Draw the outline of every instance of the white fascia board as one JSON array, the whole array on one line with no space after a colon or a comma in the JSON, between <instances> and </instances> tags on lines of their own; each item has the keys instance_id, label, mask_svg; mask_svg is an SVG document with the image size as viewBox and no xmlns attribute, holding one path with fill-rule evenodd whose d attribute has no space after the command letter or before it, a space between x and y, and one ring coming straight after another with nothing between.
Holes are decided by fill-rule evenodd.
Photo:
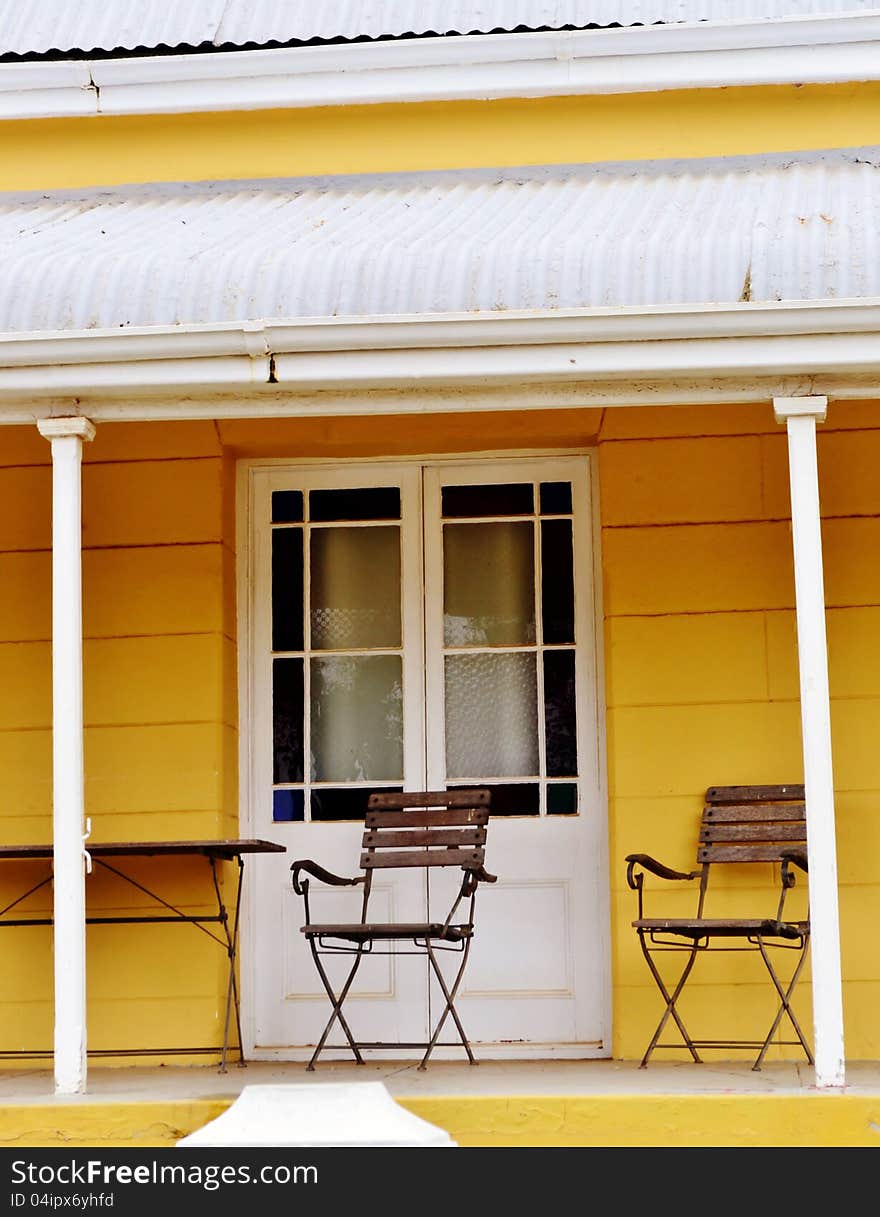
<instances>
[{"instance_id":1,"label":"white fascia board","mask_svg":"<svg viewBox=\"0 0 880 1217\"><path fill-rule=\"evenodd\" d=\"M203 54L0 65L0 118L38 118L87 114L122 115L598 94L769 84L846 82L880 78L880 7L867 13L547 33L501 34Z\"/></svg>"},{"instance_id":2,"label":"white fascia board","mask_svg":"<svg viewBox=\"0 0 880 1217\"><path fill-rule=\"evenodd\" d=\"M62 335L0 335L0 422L29 421L59 400L103 402L116 418L155 418L155 401L171 394L179 398L171 417L210 417L215 397L241 395L223 406L222 417L257 417L289 412L321 412L321 402L337 394L336 413L371 411L370 394L396 395L402 411L418 410L420 396L452 391L471 401L505 386L515 394L573 389L575 400L601 385L607 404L631 404L642 396L636 386L650 387L656 401L697 400L707 384L735 386L736 400L766 398L768 382L776 396L820 392L865 396L880 396L880 301L815 305L779 305L631 311L585 310L560 316L517 314L496 316L291 322L129 331L91 331ZM297 410L283 408L291 398L301 399Z\"/></svg>"}]
</instances>

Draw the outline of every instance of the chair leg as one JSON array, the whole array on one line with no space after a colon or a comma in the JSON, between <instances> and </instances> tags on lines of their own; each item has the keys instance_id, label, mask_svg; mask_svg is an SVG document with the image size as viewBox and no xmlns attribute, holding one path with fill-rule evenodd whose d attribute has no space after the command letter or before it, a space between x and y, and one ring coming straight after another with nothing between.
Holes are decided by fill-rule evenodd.
<instances>
[{"instance_id":1,"label":"chair leg","mask_svg":"<svg viewBox=\"0 0 880 1217\"><path fill-rule=\"evenodd\" d=\"M780 998L780 1004L775 1018L752 1068L756 1071L760 1069L773 1036L780 1024L783 1014L787 1014L795 1032L806 1054L809 1065L814 1063L814 1058L790 1004L790 999L806 960L808 939L804 939L800 949L800 957L788 986L784 989L778 978L768 955L763 939L759 936L757 940L766 967Z\"/></svg>"},{"instance_id":2,"label":"chair leg","mask_svg":"<svg viewBox=\"0 0 880 1217\"><path fill-rule=\"evenodd\" d=\"M355 1041L341 1008L357 972L363 957L363 946L359 945L354 963L337 999L325 970L321 962L314 940L310 938L310 945L317 970L333 1007L333 1010L317 1045L307 1066L307 1071L313 1071L318 1057L324 1046L334 1023L338 1020L356 1059L357 1064L364 1064L363 1058Z\"/></svg>"},{"instance_id":3,"label":"chair leg","mask_svg":"<svg viewBox=\"0 0 880 1217\"><path fill-rule=\"evenodd\" d=\"M452 1016L471 1065L477 1064L460 1020L453 1004L466 966L471 941L469 937L465 942L462 960L451 989L448 989L430 942L426 942L428 958L445 997L445 1006L438 1020L424 1056L417 1069L424 1070L448 1015Z\"/></svg>"},{"instance_id":4,"label":"chair leg","mask_svg":"<svg viewBox=\"0 0 880 1217\"><path fill-rule=\"evenodd\" d=\"M696 944L691 948L688 960L671 996L646 946L644 933L640 933L639 938L643 953L657 985L666 1003L666 1007L650 1042L640 1063L640 1068L645 1068L670 1016L674 1021L695 1063L703 1063L678 1013L675 1004L694 965L698 952Z\"/></svg>"}]
</instances>

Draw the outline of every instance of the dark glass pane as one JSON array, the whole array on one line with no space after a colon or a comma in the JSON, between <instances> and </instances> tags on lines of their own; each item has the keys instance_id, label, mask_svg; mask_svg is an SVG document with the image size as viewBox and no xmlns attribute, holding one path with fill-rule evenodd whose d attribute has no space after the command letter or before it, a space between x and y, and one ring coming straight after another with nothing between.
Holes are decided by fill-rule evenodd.
<instances>
[{"instance_id":1,"label":"dark glass pane","mask_svg":"<svg viewBox=\"0 0 880 1217\"><path fill-rule=\"evenodd\" d=\"M304 790L274 790L273 795L273 822L302 822L304 818Z\"/></svg>"},{"instance_id":2,"label":"dark glass pane","mask_svg":"<svg viewBox=\"0 0 880 1217\"><path fill-rule=\"evenodd\" d=\"M576 711L575 704L575 655L573 650L547 651L543 655L546 740L546 755L547 775L551 777L575 776L577 771Z\"/></svg>"},{"instance_id":3,"label":"dark glass pane","mask_svg":"<svg viewBox=\"0 0 880 1217\"><path fill-rule=\"evenodd\" d=\"M578 787L574 784L565 783L563 784L548 784L547 791L547 812L551 815L575 815L578 811Z\"/></svg>"},{"instance_id":4,"label":"dark glass pane","mask_svg":"<svg viewBox=\"0 0 880 1217\"><path fill-rule=\"evenodd\" d=\"M294 523L303 521L303 491L274 491L272 495L272 523Z\"/></svg>"},{"instance_id":5,"label":"dark glass pane","mask_svg":"<svg viewBox=\"0 0 880 1217\"><path fill-rule=\"evenodd\" d=\"M304 768L303 726L304 720L303 659L274 659L273 664L273 782L278 783L298 782L303 780Z\"/></svg>"},{"instance_id":6,"label":"dark glass pane","mask_svg":"<svg viewBox=\"0 0 880 1217\"><path fill-rule=\"evenodd\" d=\"M311 819L317 821L364 820L368 798L373 789L342 787L332 788L312 789L310 797ZM402 786L382 788L382 790L401 792Z\"/></svg>"},{"instance_id":7,"label":"dark glass pane","mask_svg":"<svg viewBox=\"0 0 880 1217\"><path fill-rule=\"evenodd\" d=\"M503 815L539 815L540 792L537 783L525 783L495 784L479 783L480 788L487 788L492 794L489 808L490 816ZM448 790L456 788L454 783L447 783ZM469 782L467 788L473 787L475 783Z\"/></svg>"},{"instance_id":8,"label":"dark glass pane","mask_svg":"<svg viewBox=\"0 0 880 1217\"><path fill-rule=\"evenodd\" d=\"M540 510L542 514L572 514L572 501L571 484L567 482L540 483L539 495L540 501Z\"/></svg>"},{"instance_id":9,"label":"dark glass pane","mask_svg":"<svg viewBox=\"0 0 880 1217\"><path fill-rule=\"evenodd\" d=\"M315 522L401 519L400 490L396 487L321 490L311 491L309 495L310 519Z\"/></svg>"},{"instance_id":10,"label":"dark glass pane","mask_svg":"<svg viewBox=\"0 0 880 1217\"><path fill-rule=\"evenodd\" d=\"M303 649L303 534L301 528L275 529L272 533L272 649L276 651L294 651Z\"/></svg>"},{"instance_id":11,"label":"dark glass pane","mask_svg":"<svg viewBox=\"0 0 880 1217\"><path fill-rule=\"evenodd\" d=\"M444 486L442 490L442 513L446 518L493 516L526 515L534 512L533 486L529 484L498 484L494 485L478 485Z\"/></svg>"},{"instance_id":12,"label":"dark glass pane","mask_svg":"<svg viewBox=\"0 0 880 1217\"><path fill-rule=\"evenodd\" d=\"M541 522L542 566L542 602L543 642L548 645L574 642L574 600L572 522L568 520L553 520Z\"/></svg>"}]
</instances>

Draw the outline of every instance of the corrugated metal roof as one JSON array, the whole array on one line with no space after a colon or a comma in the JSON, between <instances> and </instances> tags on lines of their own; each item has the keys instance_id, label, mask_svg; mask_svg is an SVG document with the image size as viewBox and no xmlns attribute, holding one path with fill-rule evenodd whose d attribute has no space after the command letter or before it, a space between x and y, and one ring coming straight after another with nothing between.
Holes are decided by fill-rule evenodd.
<instances>
[{"instance_id":1,"label":"corrugated metal roof","mask_svg":"<svg viewBox=\"0 0 880 1217\"><path fill-rule=\"evenodd\" d=\"M0 54L45 54L53 52L133 50L139 48L265 45L272 43L454 33L464 34L533 29L711 21L733 21L862 12L878 9L877 0L338 0L330 4L309 0L130 0L0 0Z\"/></svg>"},{"instance_id":2,"label":"corrugated metal roof","mask_svg":"<svg viewBox=\"0 0 880 1217\"><path fill-rule=\"evenodd\" d=\"M800 156L391 175L378 177L164 185L50 195L0 196L0 331L30 331L295 318L708 304L880 297L880 148Z\"/></svg>"}]
</instances>

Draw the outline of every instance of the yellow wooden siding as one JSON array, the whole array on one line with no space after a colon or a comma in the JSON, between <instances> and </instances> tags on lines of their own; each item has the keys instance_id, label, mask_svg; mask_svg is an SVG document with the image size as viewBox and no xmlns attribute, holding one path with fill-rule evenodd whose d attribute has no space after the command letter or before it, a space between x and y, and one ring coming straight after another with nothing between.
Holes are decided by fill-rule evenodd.
<instances>
[{"instance_id":1,"label":"yellow wooden siding","mask_svg":"<svg viewBox=\"0 0 880 1217\"><path fill-rule=\"evenodd\" d=\"M615 1056L640 1057L663 1007L630 925L636 909L635 895L625 887L625 854L648 851L675 868L693 868L702 795L709 784L799 781L802 777L796 631L785 433L774 423L769 403L761 410L644 409L606 413L600 444L609 764ZM876 747L880 709L880 584L867 557L879 541L880 485L874 475L880 455L880 411L875 404L832 404L818 440L828 611L827 617L835 776L847 1054L856 1060L880 1054L880 1032L868 1015L878 975L866 925L872 925L880 904L880 864L870 824L880 788L880 753ZM759 1034L772 1015L772 993L757 956L700 958L682 1011L694 1036ZM694 888L646 878L656 915L694 910ZM713 912L722 916L747 889L747 880L731 879L721 887ZM811 1026L808 967L796 1005L805 1027ZM793 913L807 893L803 879L794 893Z\"/></svg>"},{"instance_id":2,"label":"yellow wooden siding","mask_svg":"<svg viewBox=\"0 0 880 1217\"><path fill-rule=\"evenodd\" d=\"M193 114L4 122L0 190L17 190L159 180L236 179L510 165L712 156L869 145L880 142L880 84L868 82L851 84L734 88L594 96Z\"/></svg>"}]
</instances>

